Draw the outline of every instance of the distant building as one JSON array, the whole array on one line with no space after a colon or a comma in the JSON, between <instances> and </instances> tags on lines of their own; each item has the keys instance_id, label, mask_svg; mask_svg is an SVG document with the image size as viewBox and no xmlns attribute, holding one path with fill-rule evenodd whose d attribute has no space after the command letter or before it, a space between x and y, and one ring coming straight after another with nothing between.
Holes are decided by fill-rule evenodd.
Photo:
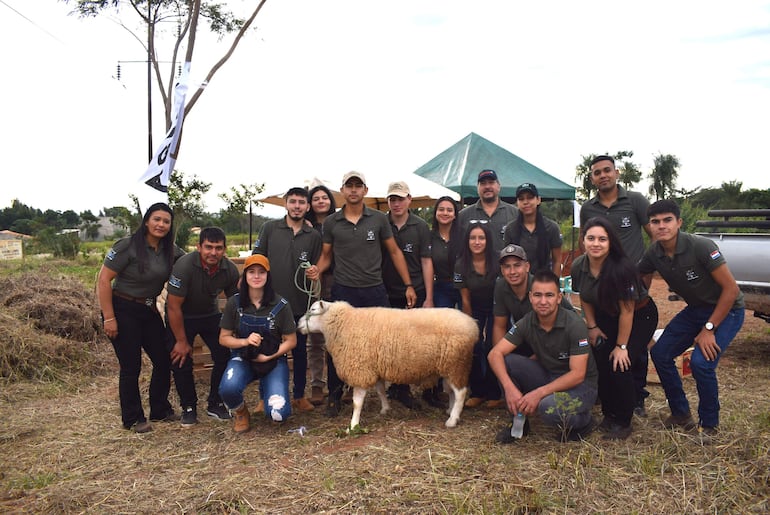
<instances>
[{"instance_id":1,"label":"distant building","mask_svg":"<svg viewBox=\"0 0 770 515\"><path fill-rule=\"evenodd\" d=\"M8 230L0 230L0 240L28 239L33 237L32 236Z\"/></svg>"},{"instance_id":2,"label":"distant building","mask_svg":"<svg viewBox=\"0 0 770 515\"><path fill-rule=\"evenodd\" d=\"M93 240L88 237L85 229L78 229L80 241L102 241L106 239L116 239L116 233L121 233L127 236L130 232L129 228L123 225L113 223L110 217L100 216L97 222L99 226L98 234Z\"/></svg>"}]
</instances>

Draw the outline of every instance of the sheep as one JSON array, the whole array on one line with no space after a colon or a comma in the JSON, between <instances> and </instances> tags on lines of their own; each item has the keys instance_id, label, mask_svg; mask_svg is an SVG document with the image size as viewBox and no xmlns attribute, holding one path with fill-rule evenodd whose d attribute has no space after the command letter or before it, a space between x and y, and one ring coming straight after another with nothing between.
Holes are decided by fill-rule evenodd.
<instances>
[{"instance_id":1,"label":"sheep","mask_svg":"<svg viewBox=\"0 0 770 515\"><path fill-rule=\"evenodd\" d=\"M385 414L391 407L385 393L384 381L401 384L434 385L440 376L444 378L444 388L449 394L448 420L444 423L447 428L456 427L465 401L474 345L480 336L477 323L470 317L458 310L449 308L426 308L406 310L379 307L355 308L345 301L332 302L316 301L298 323L298 328L303 334L323 332L326 340L326 347L334 362L339 377L353 388L353 413L350 423L350 430L358 425L367 390L374 385L381 402L381 414Z\"/></svg>"}]
</instances>

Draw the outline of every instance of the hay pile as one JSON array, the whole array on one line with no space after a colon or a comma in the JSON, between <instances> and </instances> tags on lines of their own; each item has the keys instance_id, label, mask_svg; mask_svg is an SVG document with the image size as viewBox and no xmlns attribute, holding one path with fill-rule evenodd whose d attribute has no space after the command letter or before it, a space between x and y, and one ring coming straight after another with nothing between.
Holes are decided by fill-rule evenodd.
<instances>
[{"instance_id":1,"label":"hay pile","mask_svg":"<svg viewBox=\"0 0 770 515\"><path fill-rule=\"evenodd\" d=\"M0 380L7 383L25 380L50 380L65 381L74 373L83 376L93 375L103 368L109 347L101 331L101 319L93 294L87 291L81 282L69 277L37 272L29 272L21 275L0 279L0 339Z\"/></svg>"}]
</instances>

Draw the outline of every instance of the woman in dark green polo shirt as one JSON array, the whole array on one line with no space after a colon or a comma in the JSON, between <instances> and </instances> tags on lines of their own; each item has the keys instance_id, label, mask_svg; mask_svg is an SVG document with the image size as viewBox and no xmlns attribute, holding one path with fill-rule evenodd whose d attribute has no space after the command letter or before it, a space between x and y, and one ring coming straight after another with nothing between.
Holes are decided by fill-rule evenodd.
<instances>
[{"instance_id":1,"label":"woman in dark green polo shirt","mask_svg":"<svg viewBox=\"0 0 770 515\"><path fill-rule=\"evenodd\" d=\"M119 380L119 393L123 426L142 434L153 429L143 411L139 387L142 348L154 364L149 389L150 421L178 420L168 400L170 385L170 357L164 344L165 328L156 305L156 300L169 276L176 257L185 253L173 243L173 212L166 203L155 203L147 210L139 228L129 237L118 240L107 254L100 272L97 285L105 332L111 341L120 365Z\"/></svg>"},{"instance_id":2,"label":"woman in dark green polo shirt","mask_svg":"<svg viewBox=\"0 0 770 515\"><path fill-rule=\"evenodd\" d=\"M606 217L595 217L587 220L582 230L585 253L573 261L571 270L573 290L578 291L598 371L598 391L604 417L600 427L606 431L605 439L626 439L632 431L631 422L636 401L636 391L631 371L633 363L644 353L657 326L658 318L657 307L649 296L632 261L626 256L619 238Z\"/></svg>"}]
</instances>

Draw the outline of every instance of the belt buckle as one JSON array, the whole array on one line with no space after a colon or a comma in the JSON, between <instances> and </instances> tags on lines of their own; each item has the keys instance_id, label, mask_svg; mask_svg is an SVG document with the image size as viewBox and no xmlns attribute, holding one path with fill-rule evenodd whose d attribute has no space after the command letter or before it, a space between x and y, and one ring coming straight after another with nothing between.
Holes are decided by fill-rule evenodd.
<instances>
[{"instance_id":1,"label":"belt buckle","mask_svg":"<svg viewBox=\"0 0 770 515\"><path fill-rule=\"evenodd\" d=\"M154 305L155 301L153 298L145 298L144 303L147 307L151 307Z\"/></svg>"}]
</instances>

